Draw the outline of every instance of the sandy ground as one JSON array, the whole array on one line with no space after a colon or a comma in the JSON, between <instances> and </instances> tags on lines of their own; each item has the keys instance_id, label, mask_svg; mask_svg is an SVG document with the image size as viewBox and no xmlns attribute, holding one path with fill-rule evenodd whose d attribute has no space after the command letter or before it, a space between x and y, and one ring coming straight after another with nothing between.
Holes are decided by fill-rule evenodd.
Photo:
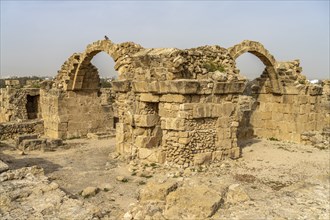
<instances>
[{"instance_id":1,"label":"sandy ground","mask_svg":"<svg viewBox=\"0 0 330 220\"><path fill-rule=\"evenodd\" d=\"M31 151L24 155L14 148L12 142L0 143L0 159L9 165L10 169L17 169L30 166L37 165L43 168L47 177L52 181L58 183L61 189L68 194L71 198L85 201L102 208L103 213L112 213L106 218L115 219L122 218L124 214L132 208L133 204L138 203L139 190L145 186L149 181L162 179L181 178L180 181L199 181L206 184L226 181L230 184L241 184L250 198L247 202L224 206L217 211L211 218L216 219L325 219L329 219L330 203L329 181L330 177L330 158L329 149L324 150L297 144L274 141L254 139L245 143L242 149L242 157L236 160L226 160L210 166L204 166L186 170L151 164L141 164L137 161L129 164L111 157L115 151L115 139L102 140L74 139L66 141L66 145L52 152ZM89 186L108 189L98 193L94 196L87 198L83 198L80 193L84 189ZM119 176L124 177L128 180L117 180Z\"/></svg>"}]
</instances>

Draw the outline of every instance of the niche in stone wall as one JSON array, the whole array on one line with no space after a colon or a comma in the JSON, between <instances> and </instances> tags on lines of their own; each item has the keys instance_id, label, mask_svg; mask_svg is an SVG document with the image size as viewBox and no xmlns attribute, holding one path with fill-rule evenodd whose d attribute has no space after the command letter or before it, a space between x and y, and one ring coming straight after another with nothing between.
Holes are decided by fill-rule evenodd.
<instances>
[{"instance_id":1,"label":"niche in stone wall","mask_svg":"<svg viewBox=\"0 0 330 220\"><path fill-rule=\"evenodd\" d=\"M38 95L31 96L33 95L27 95L26 99L27 99L26 105L27 117L29 119L37 119L39 114L39 102L40 96Z\"/></svg>"}]
</instances>

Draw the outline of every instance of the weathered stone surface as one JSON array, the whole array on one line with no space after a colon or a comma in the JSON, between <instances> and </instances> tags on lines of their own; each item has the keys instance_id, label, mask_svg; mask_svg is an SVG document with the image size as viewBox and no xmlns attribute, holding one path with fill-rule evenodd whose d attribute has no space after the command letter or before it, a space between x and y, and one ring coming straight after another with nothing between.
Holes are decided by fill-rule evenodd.
<instances>
[{"instance_id":1,"label":"weathered stone surface","mask_svg":"<svg viewBox=\"0 0 330 220\"><path fill-rule=\"evenodd\" d=\"M20 122L12 122L0 123L0 140L11 139L15 139L19 136L25 134L36 134L40 135L44 133L44 125L43 121L39 120L32 120L34 121Z\"/></svg>"},{"instance_id":2,"label":"weathered stone surface","mask_svg":"<svg viewBox=\"0 0 330 220\"><path fill-rule=\"evenodd\" d=\"M195 155L194 158L194 164L196 165L200 165L210 163L212 160L212 154L211 152L207 152L205 153L200 153Z\"/></svg>"},{"instance_id":3,"label":"weathered stone surface","mask_svg":"<svg viewBox=\"0 0 330 220\"><path fill-rule=\"evenodd\" d=\"M19 144L19 149L31 151L34 150L39 150L43 149L47 147L47 139L26 139L25 141L24 139L20 146Z\"/></svg>"},{"instance_id":4,"label":"weathered stone surface","mask_svg":"<svg viewBox=\"0 0 330 220\"><path fill-rule=\"evenodd\" d=\"M141 93L140 100L142 102L159 102L159 96L147 93L143 93L142 95Z\"/></svg>"},{"instance_id":5,"label":"weathered stone surface","mask_svg":"<svg viewBox=\"0 0 330 220\"><path fill-rule=\"evenodd\" d=\"M9 168L9 166L7 164L0 160L0 173L1 173L8 170Z\"/></svg>"},{"instance_id":6,"label":"weathered stone surface","mask_svg":"<svg viewBox=\"0 0 330 220\"><path fill-rule=\"evenodd\" d=\"M182 219L204 219L213 215L217 211L220 206L222 197L220 196L218 192L205 186L188 186L186 187L180 187L175 191L169 194L166 198L166 207L164 212L164 216L170 219L175 217Z\"/></svg>"},{"instance_id":7,"label":"weathered stone surface","mask_svg":"<svg viewBox=\"0 0 330 220\"><path fill-rule=\"evenodd\" d=\"M99 189L100 188L94 187L86 187L81 193L81 195L85 198L91 197L96 195L98 193Z\"/></svg>"},{"instance_id":8,"label":"weathered stone surface","mask_svg":"<svg viewBox=\"0 0 330 220\"><path fill-rule=\"evenodd\" d=\"M16 146L19 146L22 142L24 140L33 139L37 139L38 137L38 135L36 134L27 134L23 135L19 135L16 140Z\"/></svg>"},{"instance_id":9,"label":"weathered stone surface","mask_svg":"<svg viewBox=\"0 0 330 220\"><path fill-rule=\"evenodd\" d=\"M171 192L176 190L178 186L178 182L177 182L173 180L169 180L167 181L162 183L156 182L148 182L148 183L144 188L140 190L139 195L139 200L142 202L144 202L148 200L165 200L166 196Z\"/></svg>"},{"instance_id":10,"label":"weathered stone surface","mask_svg":"<svg viewBox=\"0 0 330 220\"><path fill-rule=\"evenodd\" d=\"M159 120L159 116L157 115L134 115L134 124L139 127L151 127L155 126L158 122Z\"/></svg>"},{"instance_id":11,"label":"weathered stone surface","mask_svg":"<svg viewBox=\"0 0 330 220\"><path fill-rule=\"evenodd\" d=\"M128 81L114 81L112 82L111 82L113 90L113 91L120 92L128 92L130 89L130 82Z\"/></svg>"},{"instance_id":12,"label":"weathered stone surface","mask_svg":"<svg viewBox=\"0 0 330 220\"><path fill-rule=\"evenodd\" d=\"M59 188L58 184L51 182L45 177L42 169L35 166L31 167L26 167L16 170L9 170L0 174L0 191L1 217L5 219L37 219L47 217L53 219L92 219L97 212L98 208L91 204L83 202L79 200L70 198L68 195ZM26 211L28 210L34 210L32 211Z\"/></svg>"},{"instance_id":13,"label":"weathered stone surface","mask_svg":"<svg viewBox=\"0 0 330 220\"><path fill-rule=\"evenodd\" d=\"M239 184L234 184L229 186L228 191L226 195L225 203L235 204L243 202L250 200L250 198L246 192L245 191L243 187Z\"/></svg>"}]
</instances>

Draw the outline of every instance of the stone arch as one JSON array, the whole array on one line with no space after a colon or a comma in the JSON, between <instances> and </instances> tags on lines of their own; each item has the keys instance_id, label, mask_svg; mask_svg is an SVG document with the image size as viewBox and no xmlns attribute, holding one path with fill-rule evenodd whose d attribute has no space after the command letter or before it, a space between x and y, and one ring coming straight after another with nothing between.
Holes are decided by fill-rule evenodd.
<instances>
[{"instance_id":1,"label":"stone arch","mask_svg":"<svg viewBox=\"0 0 330 220\"><path fill-rule=\"evenodd\" d=\"M244 41L232 47L228 48L228 51L231 57L235 60L241 55L244 53L248 52L258 57L263 63L266 67L267 72L272 86L272 92L276 94L282 94L282 88L276 68L277 63L273 55L272 56L266 48L260 43L255 41L244 40Z\"/></svg>"},{"instance_id":2,"label":"stone arch","mask_svg":"<svg viewBox=\"0 0 330 220\"><path fill-rule=\"evenodd\" d=\"M129 72L129 68L126 69L121 67L126 67L130 63L129 60L131 56L142 49L144 48L132 42L126 42L119 44L115 44L109 40L99 40L88 45L83 53L75 53L69 57L67 61L63 64L56 77L55 84L57 88L62 89L67 91L78 90L92 90L99 89L99 78L97 69L91 62L94 56L101 52L104 52L110 56L114 60L115 64L115 70L118 71L120 80L126 80L130 78L128 72Z\"/></svg>"},{"instance_id":3,"label":"stone arch","mask_svg":"<svg viewBox=\"0 0 330 220\"><path fill-rule=\"evenodd\" d=\"M71 90L92 89L98 89L99 87L99 77L97 73L97 69L91 64L91 61L95 55L101 52L104 52L108 54L113 58L114 51L115 45L109 40L100 40L88 45L85 51L81 54L79 63L75 71L72 84Z\"/></svg>"}]
</instances>

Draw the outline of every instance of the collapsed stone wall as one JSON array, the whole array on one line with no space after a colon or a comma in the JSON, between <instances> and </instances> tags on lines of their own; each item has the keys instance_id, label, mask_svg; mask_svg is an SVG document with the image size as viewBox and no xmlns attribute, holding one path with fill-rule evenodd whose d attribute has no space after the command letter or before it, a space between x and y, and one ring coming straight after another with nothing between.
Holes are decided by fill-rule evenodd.
<instances>
[{"instance_id":1,"label":"collapsed stone wall","mask_svg":"<svg viewBox=\"0 0 330 220\"><path fill-rule=\"evenodd\" d=\"M7 87L9 88L4 88L0 89L0 123L5 122L16 121L20 121L29 119L29 113L27 108L28 100L27 96L36 97L36 103L39 98L39 89L27 88L18 89ZM37 102L36 104L35 114L36 114L35 118L41 118L41 109Z\"/></svg>"},{"instance_id":2,"label":"collapsed stone wall","mask_svg":"<svg viewBox=\"0 0 330 220\"><path fill-rule=\"evenodd\" d=\"M12 122L0 123L0 140L11 139L16 139L19 135L26 134L35 134L42 135L44 134L44 130L43 121L39 119L35 120L33 120L22 122Z\"/></svg>"}]
</instances>

